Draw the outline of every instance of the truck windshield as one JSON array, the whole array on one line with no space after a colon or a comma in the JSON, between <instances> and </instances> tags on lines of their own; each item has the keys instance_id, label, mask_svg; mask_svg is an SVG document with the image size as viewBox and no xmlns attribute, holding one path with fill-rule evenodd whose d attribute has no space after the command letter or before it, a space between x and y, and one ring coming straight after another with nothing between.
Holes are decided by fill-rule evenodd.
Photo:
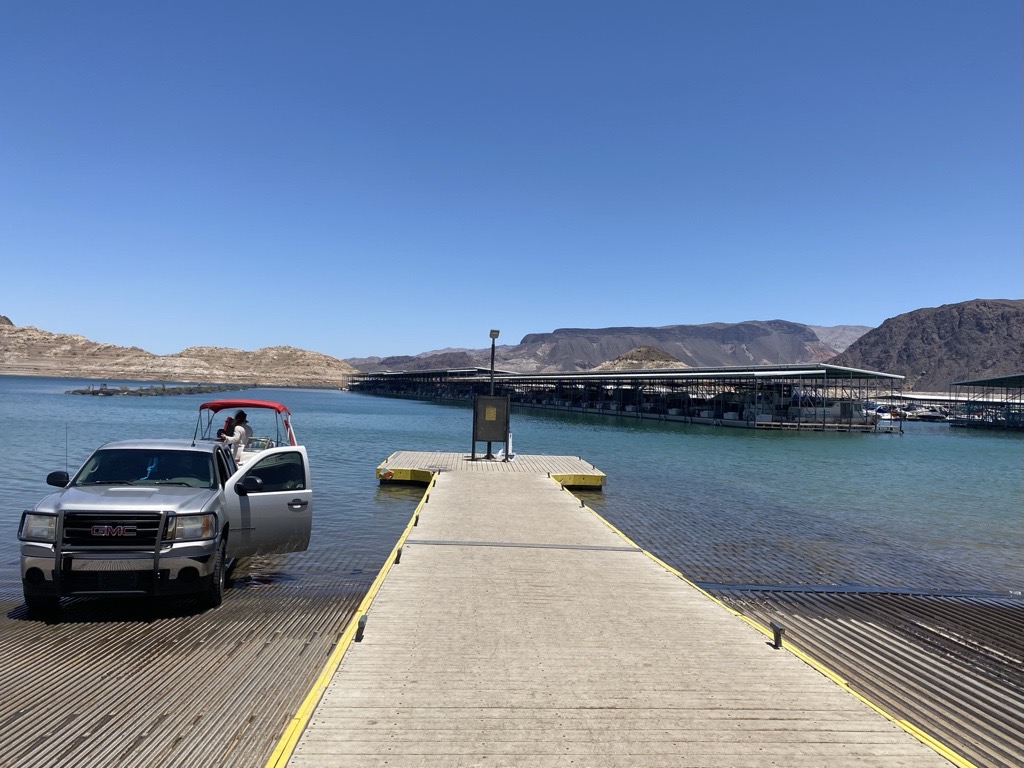
<instances>
[{"instance_id":1,"label":"truck windshield","mask_svg":"<svg viewBox=\"0 0 1024 768\"><path fill-rule=\"evenodd\" d=\"M94 452L73 480L72 485L166 485L204 488L213 486L213 463L211 454L194 451L128 449L107 449Z\"/></svg>"}]
</instances>

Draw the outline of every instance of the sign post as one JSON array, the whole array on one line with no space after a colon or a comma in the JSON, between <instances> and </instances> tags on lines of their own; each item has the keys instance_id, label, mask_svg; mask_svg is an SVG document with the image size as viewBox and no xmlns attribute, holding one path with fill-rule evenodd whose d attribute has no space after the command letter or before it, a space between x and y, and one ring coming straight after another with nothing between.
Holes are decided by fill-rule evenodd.
<instances>
[{"instance_id":1,"label":"sign post","mask_svg":"<svg viewBox=\"0 0 1024 768\"><path fill-rule=\"evenodd\" d=\"M474 397L473 418L473 439L471 460L476 460L476 442L485 442L489 444L496 442L505 443L504 461L509 461L510 425L510 400L508 396L490 396L478 395ZM489 451L485 458L494 459L493 455Z\"/></svg>"}]
</instances>

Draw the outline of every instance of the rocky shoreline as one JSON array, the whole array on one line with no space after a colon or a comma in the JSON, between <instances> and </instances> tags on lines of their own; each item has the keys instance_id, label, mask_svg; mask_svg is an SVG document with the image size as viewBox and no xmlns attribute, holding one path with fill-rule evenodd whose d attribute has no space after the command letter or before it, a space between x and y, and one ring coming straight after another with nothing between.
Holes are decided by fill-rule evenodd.
<instances>
[{"instance_id":1,"label":"rocky shoreline","mask_svg":"<svg viewBox=\"0 0 1024 768\"><path fill-rule=\"evenodd\" d=\"M219 347L190 347L175 354L157 355L138 348L93 342L79 335L53 333L28 326L15 326L8 318L0 316L0 375L14 375L148 382L165 382L254 386L336 388L347 388L350 377L358 370L341 360L321 353L286 346L268 347L250 351Z\"/></svg>"},{"instance_id":2,"label":"rocky shoreline","mask_svg":"<svg viewBox=\"0 0 1024 768\"><path fill-rule=\"evenodd\" d=\"M197 385L169 386L162 384L132 388L124 386L109 387L104 383L96 387L91 387L68 390L64 394L98 396L169 396L187 394L204 394L233 391L237 391L250 388L242 385Z\"/></svg>"}]
</instances>

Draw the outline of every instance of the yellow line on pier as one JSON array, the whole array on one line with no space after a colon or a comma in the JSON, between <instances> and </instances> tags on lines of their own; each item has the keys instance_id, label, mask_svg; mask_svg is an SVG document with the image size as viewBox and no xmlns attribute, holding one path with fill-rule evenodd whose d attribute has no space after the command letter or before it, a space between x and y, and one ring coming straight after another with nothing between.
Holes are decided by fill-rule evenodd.
<instances>
[{"instance_id":1,"label":"yellow line on pier","mask_svg":"<svg viewBox=\"0 0 1024 768\"><path fill-rule=\"evenodd\" d=\"M780 646L826 677L838 686L928 746L960 768L978 768L973 763L911 723L892 714L851 687L847 680L813 657L789 643L783 638ZM595 516L616 533L626 542L636 547L645 555L707 598L756 629L768 638L775 638L772 629L734 609L687 578L680 572L650 552L639 547L628 536L590 507L585 507Z\"/></svg>"},{"instance_id":2,"label":"yellow line on pier","mask_svg":"<svg viewBox=\"0 0 1024 768\"><path fill-rule=\"evenodd\" d=\"M286 728L275 749L266 763L266 768L279 768L287 764L300 738L357 632L359 620L364 616L394 563L400 549L410 534L436 480L436 473L431 479L422 497L402 534L339 639L321 673Z\"/></svg>"},{"instance_id":3,"label":"yellow line on pier","mask_svg":"<svg viewBox=\"0 0 1024 768\"><path fill-rule=\"evenodd\" d=\"M787 643L788 655L768 649L744 625L771 639L772 631L727 606L632 540L572 494L567 498L547 483L558 475L605 476L590 466L544 468L541 456L519 462L467 462L458 454L422 454L419 467L407 452L396 452L376 470L381 480L394 479L396 468L431 473L431 481L413 516L267 764L267 768L384 765L398 766L488 764L498 768L520 764L610 766L649 762L677 766L724 764L751 766L779 760L789 765L861 766L971 764L917 728L894 717L853 690L839 675ZM367 641L352 646L359 620L373 605ZM397 551L404 547L401 567L391 571Z\"/></svg>"}]
</instances>

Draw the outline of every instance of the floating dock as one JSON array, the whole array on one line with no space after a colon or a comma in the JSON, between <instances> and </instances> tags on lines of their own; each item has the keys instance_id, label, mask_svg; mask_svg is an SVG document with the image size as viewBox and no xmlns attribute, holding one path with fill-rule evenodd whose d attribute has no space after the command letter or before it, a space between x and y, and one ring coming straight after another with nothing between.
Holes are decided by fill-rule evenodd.
<instances>
[{"instance_id":1,"label":"floating dock","mask_svg":"<svg viewBox=\"0 0 1024 768\"><path fill-rule=\"evenodd\" d=\"M593 465L579 457L569 456L515 455L508 461L502 460L472 459L469 455L447 452L431 452L399 451L394 453L376 468L376 477L383 482L411 482L425 484L430 483L435 474L443 472L466 472L546 475L564 487L599 489L603 487L606 475Z\"/></svg>"},{"instance_id":2,"label":"floating dock","mask_svg":"<svg viewBox=\"0 0 1024 768\"><path fill-rule=\"evenodd\" d=\"M382 482L431 480L409 525L267 765L293 768L343 766L585 766L589 768L639 766L949 766L940 746L904 728L828 674L788 648L782 630L760 627L725 607L627 539L564 488L571 484L600 486L604 474L578 457L517 456L513 461L466 461L462 454L398 452L376 469Z\"/></svg>"}]
</instances>

